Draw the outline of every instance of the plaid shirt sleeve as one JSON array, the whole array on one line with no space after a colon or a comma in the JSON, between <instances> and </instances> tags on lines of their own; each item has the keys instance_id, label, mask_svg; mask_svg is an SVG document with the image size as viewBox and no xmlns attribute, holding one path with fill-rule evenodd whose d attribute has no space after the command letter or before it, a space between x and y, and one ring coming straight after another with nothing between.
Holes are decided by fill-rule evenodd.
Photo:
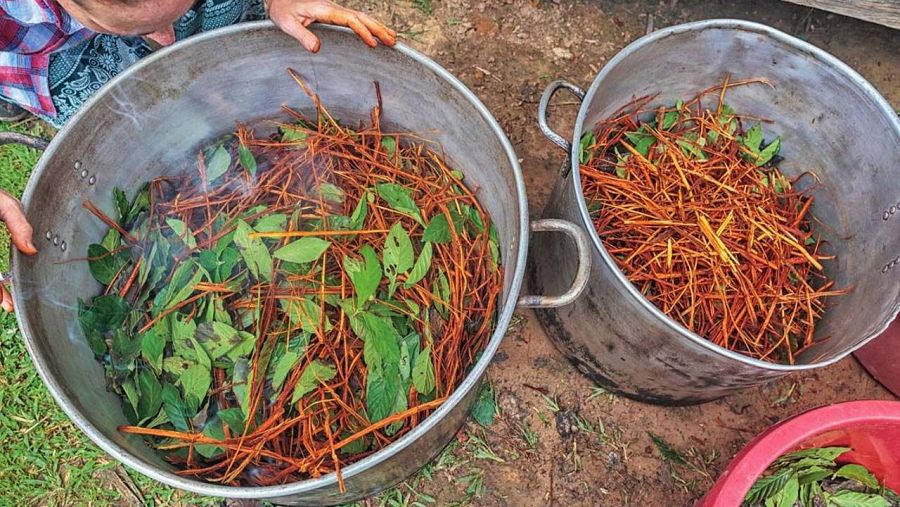
<instances>
[{"instance_id":1,"label":"plaid shirt sleeve","mask_svg":"<svg viewBox=\"0 0 900 507\"><path fill-rule=\"evenodd\" d=\"M13 102L34 113L52 117L57 114L50 95L48 74L49 56L52 52L80 43L94 34L66 13L54 0L0 0L0 95L8 101Z\"/></svg>"}]
</instances>

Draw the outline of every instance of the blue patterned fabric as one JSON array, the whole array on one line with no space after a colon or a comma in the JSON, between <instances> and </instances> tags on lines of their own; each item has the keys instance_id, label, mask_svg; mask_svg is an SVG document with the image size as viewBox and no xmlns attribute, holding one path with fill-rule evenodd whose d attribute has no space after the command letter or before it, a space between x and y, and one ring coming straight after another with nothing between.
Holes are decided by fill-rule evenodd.
<instances>
[{"instance_id":1,"label":"blue patterned fabric","mask_svg":"<svg viewBox=\"0 0 900 507\"><path fill-rule=\"evenodd\" d=\"M58 116L42 118L59 128L101 87L119 73L142 58L152 53L151 47L141 37L125 37L103 34L99 34L76 46L51 54L49 69L50 94ZM263 19L265 15L262 0L201 0L174 24L176 37L179 41L192 35L241 22Z\"/></svg>"}]
</instances>

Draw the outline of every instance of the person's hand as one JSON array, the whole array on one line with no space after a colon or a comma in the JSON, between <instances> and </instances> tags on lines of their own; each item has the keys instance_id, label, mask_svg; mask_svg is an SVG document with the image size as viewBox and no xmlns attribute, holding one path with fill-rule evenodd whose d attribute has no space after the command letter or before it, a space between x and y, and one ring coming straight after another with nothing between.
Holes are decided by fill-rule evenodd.
<instances>
[{"instance_id":1,"label":"person's hand","mask_svg":"<svg viewBox=\"0 0 900 507\"><path fill-rule=\"evenodd\" d=\"M395 46L397 38L396 33L381 23L363 13L342 7L328 0L266 0L269 18L284 32L296 39L308 50L315 53L320 49L320 40L307 27L313 23L318 22L348 27L354 31L367 45L374 47L380 42L388 46Z\"/></svg>"},{"instance_id":2,"label":"person's hand","mask_svg":"<svg viewBox=\"0 0 900 507\"><path fill-rule=\"evenodd\" d=\"M37 250L32 241L33 228L26 219L22 205L15 197L0 189L0 220L6 223L12 243L18 250L27 255L36 255ZM13 311L13 301L11 295L4 286L0 284L0 307L7 312Z\"/></svg>"}]
</instances>

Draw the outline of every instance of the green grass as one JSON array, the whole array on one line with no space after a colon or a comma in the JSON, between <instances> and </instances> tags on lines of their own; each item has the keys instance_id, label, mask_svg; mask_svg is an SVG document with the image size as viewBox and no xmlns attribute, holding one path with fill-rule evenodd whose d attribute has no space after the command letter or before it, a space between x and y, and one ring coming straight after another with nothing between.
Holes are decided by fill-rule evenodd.
<instances>
[{"instance_id":1,"label":"green grass","mask_svg":"<svg viewBox=\"0 0 900 507\"><path fill-rule=\"evenodd\" d=\"M422 12L429 15L433 13L434 7L432 0L413 0L414 5Z\"/></svg>"}]
</instances>

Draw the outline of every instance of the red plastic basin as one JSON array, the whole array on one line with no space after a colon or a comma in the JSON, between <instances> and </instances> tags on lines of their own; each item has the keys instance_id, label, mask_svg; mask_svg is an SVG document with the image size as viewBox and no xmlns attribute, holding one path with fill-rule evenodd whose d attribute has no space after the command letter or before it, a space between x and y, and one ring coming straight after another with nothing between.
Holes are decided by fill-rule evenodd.
<instances>
[{"instance_id":1,"label":"red plastic basin","mask_svg":"<svg viewBox=\"0 0 900 507\"><path fill-rule=\"evenodd\" d=\"M900 492L900 402L890 401L853 401L814 409L785 420L773 426L758 436L738 453L707 495L697 503L695 507L731 507L740 505L750 487L775 459L788 452L811 447L843 446L854 449L838 458L840 463L855 463L866 467L890 488Z\"/></svg>"}]
</instances>

